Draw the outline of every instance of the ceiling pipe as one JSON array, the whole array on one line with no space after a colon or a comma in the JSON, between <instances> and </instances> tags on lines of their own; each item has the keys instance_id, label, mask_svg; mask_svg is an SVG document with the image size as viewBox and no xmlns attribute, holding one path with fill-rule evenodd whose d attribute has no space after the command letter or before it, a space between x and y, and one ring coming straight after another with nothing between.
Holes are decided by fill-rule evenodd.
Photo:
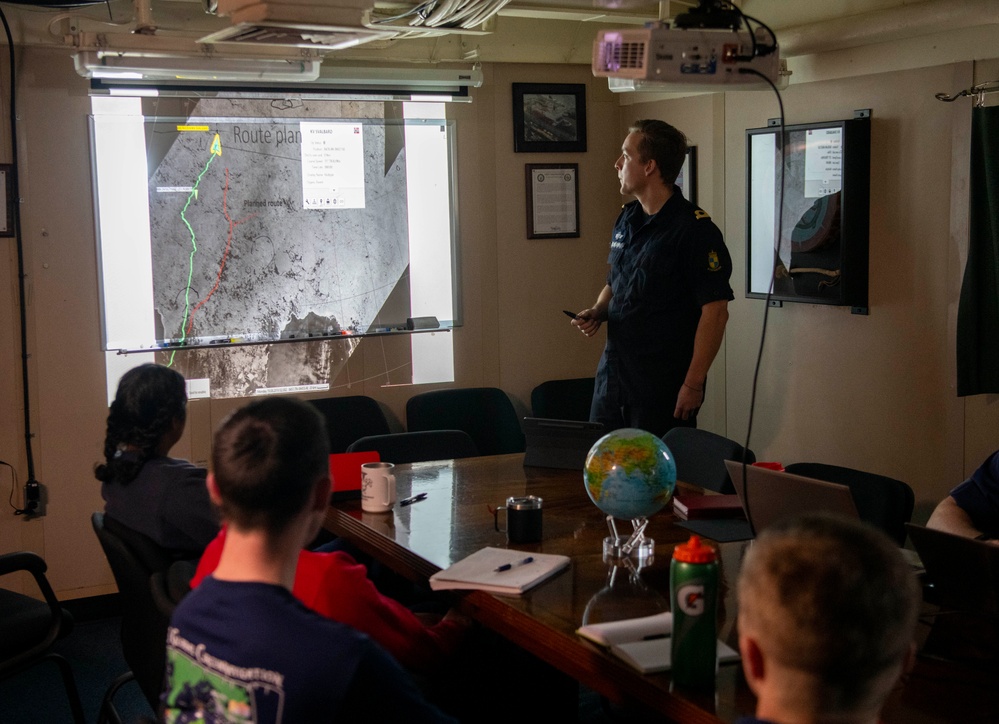
<instances>
[{"instance_id":1,"label":"ceiling pipe","mask_svg":"<svg viewBox=\"0 0 999 724\"><path fill-rule=\"evenodd\" d=\"M907 4L894 8L776 30L781 56L785 58L888 42L983 25L999 24L999 3L994 0L927 0L917 4Z\"/></svg>"}]
</instances>

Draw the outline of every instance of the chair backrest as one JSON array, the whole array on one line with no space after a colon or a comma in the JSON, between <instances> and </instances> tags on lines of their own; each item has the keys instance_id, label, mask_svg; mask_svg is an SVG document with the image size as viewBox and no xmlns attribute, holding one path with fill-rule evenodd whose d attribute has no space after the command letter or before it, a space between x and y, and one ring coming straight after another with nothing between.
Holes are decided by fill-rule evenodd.
<instances>
[{"instance_id":1,"label":"chair backrest","mask_svg":"<svg viewBox=\"0 0 999 724\"><path fill-rule=\"evenodd\" d=\"M850 468L814 462L800 462L786 465L787 472L849 486L861 519L883 530L901 546L906 540L905 523L910 522L914 505L914 495L910 486L904 482L889 477Z\"/></svg>"},{"instance_id":2,"label":"chair backrest","mask_svg":"<svg viewBox=\"0 0 999 724\"><path fill-rule=\"evenodd\" d=\"M408 431L443 430L462 430L471 437L481 455L490 455L521 452L525 451L525 438L516 412L506 393L495 387L472 388L440 390L416 395L409 399L406 408Z\"/></svg>"},{"instance_id":3,"label":"chair backrest","mask_svg":"<svg viewBox=\"0 0 999 724\"><path fill-rule=\"evenodd\" d=\"M315 406L324 416L329 437L330 453L344 453L350 444L361 437L390 433L389 424L378 402L372 398L365 396L345 396L341 397L311 398L307 401Z\"/></svg>"},{"instance_id":4,"label":"chair backrest","mask_svg":"<svg viewBox=\"0 0 999 724\"><path fill-rule=\"evenodd\" d=\"M151 588L151 578L154 573L166 571L174 561L170 554L144 535L128 528L98 511L92 514L92 524L110 565L121 597L122 621L121 634L123 655L150 705L156 710L164 680L167 629L169 617L154 600Z\"/></svg>"},{"instance_id":5,"label":"chair backrest","mask_svg":"<svg viewBox=\"0 0 999 724\"><path fill-rule=\"evenodd\" d=\"M673 454L676 463L678 480L702 487L706 489L725 494L732 494L736 492L724 462L726 460L743 461L744 447L732 440L708 431L685 427L677 427L668 431L662 439ZM756 456L750 450L746 452L746 463L756 463Z\"/></svg>"},{"instance_id":6,"label":"chair backrest","mask_svg":"<svg viewBox=\"0 0 999 724\"><path fill-rule=\"evenodd\" d=\"M20 670L23 664L38 659L55 641L62 633L64 613L45 575L47 568L45 561L35 553L23 551L0 555L0 577L22 570L30 573L44 598L44 604L31 596L0 588L0 615L2 622L0 641L0 677ZM72 626L72 619L66 621L67 632Z\"/></svg>"},{"instance_id":7,"label":"chair backrest","mask_svg":"<svg viewBox=\"0 0 999 724\"><path fill-rule=\"evenodd\" d=\"M406 463L474 457L478 455L478 449L470 436L461 430L429 430L362 437L349 446L347 452L358 452L377 451L382 460L395 463Z\"/></svg>"},{"instance_id":8,"label":"chair backrest","mask_svg":"<svg viewBox=\"0 0 999 724\"><path fill-rule=\"evenodd\" d=\"M56 639L69 633L73 626L72 616L62 609L45 575L47 567L45 561L35 553L23 551L0 555L0 577L19 571L27 572L32 576L44 600L39 602L35 597L0 588L0 680L18 674L43 661L49 661L55 664L62 678L74 723L85 724L86 719L71 664L65 657L51 648ZM18 697L33 703L41 696L48 696L48 691L27 691L28 687L17 686ZM17 713L12 713L13 718L18 718Z\"/></svg>"},{"instance_id":9,"label":"chair backrest","mask_svg":"<svg viewBox=\"0 0 999 724\"><path fill-rule=\"evenodd\" d=\"M594 377L545 381L534 388L531 394L532 416L540 418L583 421L588 421L594 388Z\"/></svg>"}]
</instances>

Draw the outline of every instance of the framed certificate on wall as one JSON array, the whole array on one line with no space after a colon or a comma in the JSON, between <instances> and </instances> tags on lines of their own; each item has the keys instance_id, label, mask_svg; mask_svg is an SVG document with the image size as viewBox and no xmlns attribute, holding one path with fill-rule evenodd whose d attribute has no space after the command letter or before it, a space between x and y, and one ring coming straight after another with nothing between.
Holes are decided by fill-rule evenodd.
<instances>
[{"instance_id":1,"label":"framed certificate on wall","mask_svg":"<svg viewBox=\"0 0 999 724\"><path fill-rule=\"evenodd\" d=\"M526 164L527 228L528 239L579 237L578 174L578 164Z\"/></svg>"}]
</instances>

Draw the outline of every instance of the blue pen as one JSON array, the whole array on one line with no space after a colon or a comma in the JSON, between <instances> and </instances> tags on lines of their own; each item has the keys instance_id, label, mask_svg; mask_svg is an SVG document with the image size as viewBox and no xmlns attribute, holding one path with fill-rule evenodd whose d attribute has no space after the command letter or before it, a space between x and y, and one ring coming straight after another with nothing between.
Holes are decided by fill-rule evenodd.
<instances>
[{"instance_id":1,"label":"blue pen","mask_svg":"<svg viewBox=\"0 0 999 724\"><path fill-rule=\"evenodd\" d=\"M511 563L501 565L494 569L494 572L502 572L510 570L515 567L526 565L531 563L535 560L531 555L521 560Z\"/></svg>"}]
</instances>

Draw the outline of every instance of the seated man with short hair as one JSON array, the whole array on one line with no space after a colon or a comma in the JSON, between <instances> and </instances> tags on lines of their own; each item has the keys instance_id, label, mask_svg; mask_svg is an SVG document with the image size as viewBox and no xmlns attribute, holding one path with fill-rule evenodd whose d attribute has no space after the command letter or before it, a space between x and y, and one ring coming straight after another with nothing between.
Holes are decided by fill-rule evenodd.
<instances>
[{"instance_id":1,"label":"seated man with short hair","mask_svg":"<svg viewBox=\"0 0 999 724\"><path fill-rule=\"evenodd\" d=\"M748 549L739 578L739 643L745 677L757 697L756 717L741 718L738 723L769 722L776 724L835 722L839 724L876 724L887 696L914 660L914 633L920 598L916 579L895 545L881 532L865 524L837 517L811 514L766 529Z\"/></svg>"},{"instance_id":2,"label":"seated man with short hair","mask_svg":"<svg viewBox=\"0 0 999 724\"><path fill-rule=\"evenodd\" d=\"M268 398L252 403L229 416L215 436L208 486L211 499L220 509L229 529L216 571L176 607L167 636L167 683L162 699L165 721L236 720L265 724L329 721L452 721L424 700L416 686L394 660L364 634L310 611L291 594L299 552L318 533L330 496L327 437L322 417L309 404L282 398Z\"/></svg>"},{"instance_id":3,"label":"seated man with short hair","mask_svg":"<svg viewBox=\"0 0 999 724\"><path fill-rule=\"evenodd\" d=\"M950 494L938 504L927 522L927 527L962 536L999 543L999 478L999 451L996 451L985 460L972 476L953 489Z\"/></svg>"}]
</instances>

